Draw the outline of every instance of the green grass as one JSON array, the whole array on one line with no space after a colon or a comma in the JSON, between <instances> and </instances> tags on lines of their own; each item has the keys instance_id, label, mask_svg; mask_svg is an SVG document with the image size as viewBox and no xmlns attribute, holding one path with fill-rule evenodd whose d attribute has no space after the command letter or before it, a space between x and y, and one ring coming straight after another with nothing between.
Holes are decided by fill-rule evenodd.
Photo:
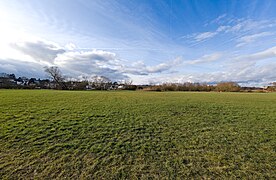
<instances>
[{"instance_id":1,"label":"green grass","mask_svg":"<svg viewBox=\"0 0 276 180\"><path fill-rule=\"evenodd\" d=\"M236 178L259 179L267 178L276 179L276 93L268 93L253 94L247 93L194 93L172 92L106 92L26 90L0 90L0 179L62 179L66 178L71 179L185 179L195 178L199 179L210 178L215 179Z\"/></svg>"}]
</instances>

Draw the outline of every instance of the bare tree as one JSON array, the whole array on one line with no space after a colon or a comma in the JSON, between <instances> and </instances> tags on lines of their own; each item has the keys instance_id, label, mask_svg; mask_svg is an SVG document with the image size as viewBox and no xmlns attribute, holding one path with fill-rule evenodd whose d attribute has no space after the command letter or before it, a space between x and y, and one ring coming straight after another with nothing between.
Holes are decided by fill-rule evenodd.
<instances>
[{"instance_id":1,"label":"bare tree","mask_svg":"<svg viewBox=\"0 0 276 180\"><path fill-rule=\"evenodd\" d=\"M64 81L64 78L60 70L57 66L53 66L49 67L45 66L47 67L44 67L44 70L50 78L54 79L53 80L59 88L64 89L68 89Z\"/></svg>"},{"instance_id":2,"label":"bare tree","mask_svg":"<svg viewBox=\"0 0 276 180\"><path fill-rule=\"evenodd\" d=\"M132 85L133 81L131 79L127 79L123 81L123 84L127 86L128 85Z\"/></svg>"},{"instance_id":3,"label":"bare tree","mask_svg":"<svg viewBox=\"0 0 276 180\"><path fill-rule=\"evenodd\" d=\"M276 91L276 82L272 82L271 84L270 82L271 86L268 86L266 89L269 91Z\"/></svg>"},{"instance_id":4,"label":"bare tree","mask_svg":"<svg viewBox=\"0 0 276 180\"><path fill-rule=\"evenodd\" d=\"M101 90L107 90L108 88L112 83L112 81L108 78L104 76L94 76L91 78L92 84L96 89Z\"/></svg>"},{"instance_id":5,"label":"bare tree","mask_svg":"<svg viewBox=\"0 0 276 180\"><path fill-rule=\"evenodd\" d=\"M239 83L233 82L221 82L217 84L216 89L217 91L228 92L236 92L240 91L241 88L240 87L238 84Z\"/></svg>"},{"instance_id":6,"label":"bare tree","mask_svg":"<svg viewBox=\"0 0 276 180\"><path fill-rule=\"evenodd\" d=\"M136 90L137 88L137 86L136 85L132 85L133 81L131 79L127 79L122 82L124 85L124 89L127 90Z\"/></svg>"}]
</instances>

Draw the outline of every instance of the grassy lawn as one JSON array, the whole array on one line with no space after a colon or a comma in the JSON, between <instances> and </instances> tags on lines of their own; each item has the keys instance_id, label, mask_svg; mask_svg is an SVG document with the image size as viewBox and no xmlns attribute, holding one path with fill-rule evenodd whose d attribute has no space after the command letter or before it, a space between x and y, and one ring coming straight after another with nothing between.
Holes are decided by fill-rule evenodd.
<instances>
[{"instance_id":1,"label":"grassy lawn","mask_svg":"<svg viewBox=\"0 0 276 180\"><path fill-rule=\"evenodd\" d=\"M270 93L196 93L174 92L122 92L70 91L24 90L0 90L0 178L5 179L65 179L75 179L79 178L88 179L189 179L193 177L197 179L210 178L245 178L249 179L276 178L276 93Z\"/></svg>"}]
</instances>

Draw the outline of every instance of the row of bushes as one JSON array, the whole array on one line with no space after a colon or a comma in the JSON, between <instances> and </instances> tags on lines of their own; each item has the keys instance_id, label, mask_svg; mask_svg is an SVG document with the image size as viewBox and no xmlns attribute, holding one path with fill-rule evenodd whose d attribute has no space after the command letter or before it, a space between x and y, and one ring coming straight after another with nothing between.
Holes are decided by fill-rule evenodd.
<instances>
[{"instance_id":1,"label":"row of bushes","mask_svg":"<svg viewBox=\"0 0 276 180\"><path fill-rule=\"evenodd\" d=\"M238 92L242 89L241 88L237 83L233 82L221 82L223 83L219 83L216 85L212 85L196 83L165 83L161 85L150 86L144 89L144 90L155 91L203 91L208 92L212 91L227 92Z\"/></svg>"}]
</instances>

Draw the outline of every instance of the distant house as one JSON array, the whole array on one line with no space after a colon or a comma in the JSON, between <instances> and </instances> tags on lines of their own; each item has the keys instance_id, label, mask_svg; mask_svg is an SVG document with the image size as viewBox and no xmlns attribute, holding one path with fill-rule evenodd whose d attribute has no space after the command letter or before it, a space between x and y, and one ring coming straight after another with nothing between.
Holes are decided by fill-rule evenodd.
<instances>
[{"instance_id":1,"label":"distant house","mask_svg":"<svg viewBox=\"0 0 276 180\"><path fill-rule=\"evenodd\" d=\"M91 85L86 85L86 90L95 90L96 88Z\"/></svg>"},{"instance_id":2,"label":"distant house","mask_svg":"<svg viewBox=\"0 0 276 180\"><path fill-rule=\"evenodd\" d=\"M38 80L35 78L30 78L28 82L28 85L31 86L39 86L40 84L40 80Z\"/></svg>"},{"instance_id":3,"label":"distant house","mask_svg":"<svg viewBox=\"0 0 276 180\"><path fill-rule=\"evenodd\" d=\"M2 73L0 75L0 87L5 88L11 88L16 86L17 85L16 78L14 74L10 74Z\"/></svg>"},{"instance_id":4,"label":"distant house","mask_svg":"<svg viewBox=\"0 0 276 180\"><path fill-rule=\"evenodd\" d=\"M266 91L272 92L276 91L276 86L268 86L264 88Z\"/></svg>"},{"instance_id":5,"label":"distant house","mask_svg":"<svg viewBox=\"0 0 276 180\"><path fill-rule=\"evenodd\" d=\"M265 90L265 88L257 87L241 87L241 91L246 92L252 92L261 91Z\"/></svg>"},{"instance_id":6,"label":"distant house","mask_svg":"<svg viewBox=\"0 0 276 180\"><path fill-rule=\"evenodd\" d=\"M124 85L119 85L117 89L122 89L120 90L124 89Z\"/></svg>"}]
</instances>

